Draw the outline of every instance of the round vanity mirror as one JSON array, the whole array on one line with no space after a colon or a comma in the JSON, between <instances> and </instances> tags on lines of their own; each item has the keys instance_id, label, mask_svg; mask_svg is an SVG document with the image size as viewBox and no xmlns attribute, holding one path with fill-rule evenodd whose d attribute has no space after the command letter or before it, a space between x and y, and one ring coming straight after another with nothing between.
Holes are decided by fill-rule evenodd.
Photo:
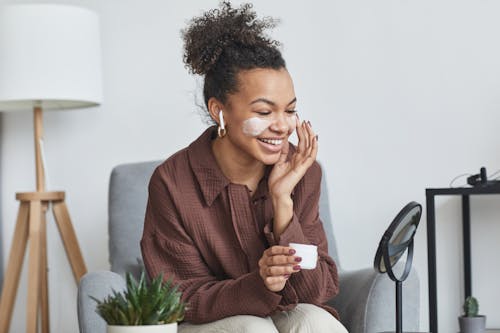
<instances>
[{"instance_id":1,"label":"round vanity mirror","mask_svg":"<svg viewBox=\"0 0 500 333\"><path fill-rule=\"evenodd\" d=\"M413 202L409 202L397 215L387 229L382 237L377 250L374 262L374 268L381 273L387 273L391 279L396 282L396 333L402 333L402 283L408 276L410 272L413 258L413 241L422 213L422 207L419 203ZM399 260L407 252L403 273L397 278L394 272L393 268Z\"/></svg>"},{"instance_id":2,"label":"round vanity mirror","mask_svg":"<svg viewBox=\"0 0 500 333\"><path fill-rule=\"evenodd\" d=\"M399 212L383 235L376 253L374 265L376 270L381 273L385 273L391 270L401 257L412 244L422 213L422 209L421 205L415 202L410 202ZM409 260L411 266L411 251L408 251Z\"/></svg>"}]
</instances>

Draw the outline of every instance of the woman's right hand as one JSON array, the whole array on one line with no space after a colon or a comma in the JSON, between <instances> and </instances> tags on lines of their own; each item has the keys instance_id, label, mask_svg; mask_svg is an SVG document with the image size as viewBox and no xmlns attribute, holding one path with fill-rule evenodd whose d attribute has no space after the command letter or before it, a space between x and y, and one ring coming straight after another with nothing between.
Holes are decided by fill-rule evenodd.
<instances>
[{"instance_id":1,"label":"woman's right hand","mask_svg":"<svg viewBox=\"0 0 500 333\"><path fill-rule=\"evenodd\" d=\"M259 273L265 285L270 291L277 292L281 291L284 288L287 281L291 274L300 271L300 264L301 258L294 255L296 251L289 247L281 246L276 245L266 249L258 263L259 265Z\"/></svg>"}]
</instances>

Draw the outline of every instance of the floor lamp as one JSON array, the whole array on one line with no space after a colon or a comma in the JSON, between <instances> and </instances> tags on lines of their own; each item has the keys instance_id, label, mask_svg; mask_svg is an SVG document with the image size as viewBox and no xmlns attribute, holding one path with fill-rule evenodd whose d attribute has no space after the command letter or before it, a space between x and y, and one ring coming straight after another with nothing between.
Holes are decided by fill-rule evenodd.
<instances>
[{"instance_id":1,"label":"floor lamp","mask_svg":"<svg viewBox=\"0 0 500 333\"><path fill-rule=\"evenodd\" d=\"M25 252L28 243L28 295L26 313L26 332L34 333L38 331L39 312L41 309L41 328L44 333L49 333L48 283L47 278L46 212L51 205L53 212L76 282L87 271L65 201L65 193L61 191L46 191L42 139L43 134L42 117L42 110L62 110L95 106L100 104L102 98L99 27L97 15L87 9L71 6L47 4L19 4L0 7L0 111L13 111L32 110L34 114L34 127L36 192L16 193L16 198L20 203L16 225L4 278L0 303L0 332L8 332Z\"/></svg>"}]
</instances>

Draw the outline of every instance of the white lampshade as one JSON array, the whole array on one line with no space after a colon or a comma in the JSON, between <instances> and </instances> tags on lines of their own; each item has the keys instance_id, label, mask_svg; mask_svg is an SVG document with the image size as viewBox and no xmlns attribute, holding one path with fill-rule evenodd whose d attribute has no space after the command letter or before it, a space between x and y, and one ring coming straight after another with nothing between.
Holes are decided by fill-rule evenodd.
<instances>
[{"instance_id":1,"label":"white lampshade","mask_svg":"<svg viewBox=\"0 0 500 333\"><path fill-rule=\"evenodd\" d=\"M101 53L98 16L93 12L80 7L50 4L19 4L0 7L0 111L32 110L34 106L41 106L44 110L57 109L65 109L94 106L100 104L102 100L101 71Z\"/></svg>"}]
</instances>

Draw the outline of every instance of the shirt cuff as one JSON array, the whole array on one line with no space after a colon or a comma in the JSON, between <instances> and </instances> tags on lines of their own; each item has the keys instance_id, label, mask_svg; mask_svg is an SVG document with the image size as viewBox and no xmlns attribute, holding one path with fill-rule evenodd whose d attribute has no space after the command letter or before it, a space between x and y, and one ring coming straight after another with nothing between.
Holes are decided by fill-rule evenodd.
<instances>
[{"instance_id":1,"label":"shirt cuff","mask_svg":"<svg viewBox=\"0 0 500 333\"><path fill-rule=\"evenodd\" d=\"M269 309L267 314L264 314L267 316L274 312L274 309L281 303L283 296L278 293L271 291L265 286L264 282L261 277L258 270L252 272L247 276L247 280L245 281L245 285L250 286L253 290L250 290L246 297L244 301L251 305L257 313L258 313L264 309ZM255 288L256 285L258 288L256 291Z\"/></svg>"},{"instance_id":2,"label":"shirt cuff","mask_svg":"<svg viewBox=\"0 0 500 333\"><path fill-rule=\"evenodd\" d=\"M292 305L297 305L298 303L298 297L295 291L293 286L291 285L290 281L287 281L284 288L281 292L281 294L283 297L280 303L281 306L285 306L286 307Z\"/></svg>"},{"instance_id":3,"label":"shirt cuff","mask_svg":"<svg viewBox=\"0 0 500 333\"><path fill-rule=\"evenodd\" d=\"M294 213L291 221L280 236L279 242L277 242L273 232L272 226L273 222L271 219L270 223L266 224L264 228L264 233L267 240L270 246L279 245L285 246L289 246L289 243L294 243L309 244L308 240L304 234L297 216L294 211Z\"/></svg>"}]
</instances>

